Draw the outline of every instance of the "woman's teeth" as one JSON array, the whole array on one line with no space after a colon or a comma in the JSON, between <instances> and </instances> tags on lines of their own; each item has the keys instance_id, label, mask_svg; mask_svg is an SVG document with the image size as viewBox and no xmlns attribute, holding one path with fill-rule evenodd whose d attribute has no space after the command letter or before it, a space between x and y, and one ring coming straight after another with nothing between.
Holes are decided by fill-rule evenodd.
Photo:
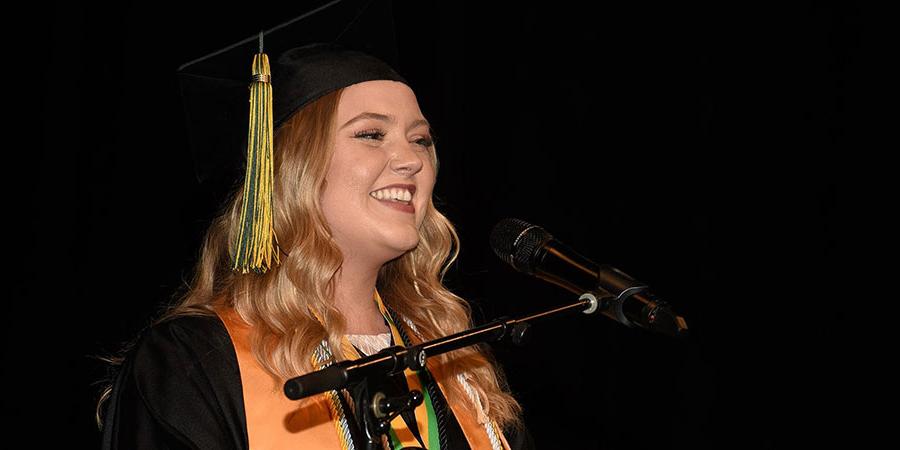
<instances>
[{"instance_id":1,"label":"woman's teeth","mask_svg":"<svg viewBox=\"0 0 900 450\"><path fill-rule=\"evenodd\" d=\"M412 196L408 190L397 188L391 188L389 189L384 189L372 192L370 196L380 200L385 200L403 203L409 203Z\"/></svg>"}]
</instances>

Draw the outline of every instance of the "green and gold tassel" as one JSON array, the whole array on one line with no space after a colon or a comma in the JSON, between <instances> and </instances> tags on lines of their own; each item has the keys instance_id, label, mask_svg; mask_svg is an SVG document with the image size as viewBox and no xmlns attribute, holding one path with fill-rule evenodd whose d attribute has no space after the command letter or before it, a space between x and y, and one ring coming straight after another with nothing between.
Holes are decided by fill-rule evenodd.
<instances>
[{"instance_id":1,"label":"green and gold tassel","mask_svg":"<svg viewBox=\"0 0 900 450\"><path fill-rule=\"evenodd\" d=\"M268 57L262 50L262 33L260 33L260 52L254 56L252 70L253 80L250 86L250 115L248 136L247 163L243 200L238 232L234 244L234 264L231 270L238 270L242 273L264 273L270 268L273 260L280 264L277 237L274 232L273 209L273 126L271 74Z\"/></svg>"}]
</instances>

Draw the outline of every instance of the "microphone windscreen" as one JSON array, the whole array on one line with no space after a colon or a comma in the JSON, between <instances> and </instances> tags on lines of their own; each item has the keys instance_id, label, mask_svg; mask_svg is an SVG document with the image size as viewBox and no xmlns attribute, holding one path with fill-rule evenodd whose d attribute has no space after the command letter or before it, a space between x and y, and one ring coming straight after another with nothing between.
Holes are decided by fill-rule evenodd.
<instances>
[{"instance_id":1,"label":"microphone windscreen","mask_svg":"<svg viewBox=\"0 0 900 450\"><path fill-rule=\"evenodd\" d=\"M535 268L534 256L538 251L552 236L540 227L516 218L505 218L496 224L491 233L489 241L492 248L499 258L512 266L517 270L527 273L532 274Z\"/></svg>"}]
</instances>

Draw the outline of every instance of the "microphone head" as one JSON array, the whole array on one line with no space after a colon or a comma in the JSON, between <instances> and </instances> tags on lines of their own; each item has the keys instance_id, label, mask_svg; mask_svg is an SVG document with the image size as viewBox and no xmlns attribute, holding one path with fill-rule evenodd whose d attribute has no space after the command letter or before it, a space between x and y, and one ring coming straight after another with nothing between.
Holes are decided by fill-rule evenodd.
<instances>
[{"instance_id":1,"label":"microphone head","mask_svg":"<svg viewBox=\"0 0 900 450\"><path fill-rule=\"evenodd\" d=\"M518 270L529 274L533 273L536 265L533 257L544 244L552 238L550 234L540 227L516 218L505 218L496 224L491 233L489 241L493 250L498 257Z\"/></svg>"}]
</instances>

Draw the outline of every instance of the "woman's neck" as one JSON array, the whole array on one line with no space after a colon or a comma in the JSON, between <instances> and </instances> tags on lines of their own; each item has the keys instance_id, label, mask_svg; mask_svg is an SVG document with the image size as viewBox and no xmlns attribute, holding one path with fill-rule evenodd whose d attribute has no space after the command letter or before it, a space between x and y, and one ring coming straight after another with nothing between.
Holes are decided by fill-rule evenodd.
<instances>
[{"instance_id":1,"label":"woman's neck","mask_svg":"<svg viewBox=\"0 0 900 450\"><path fill-rule=\"evenodd\" d=\"M361 268L353 264L348 264L346 260L336 276L335 287L335 306L344 315L347 325L346 334L379 334L389 331L389 327L385 323L380 311L374 299L375 289L378 273L378 268Z\"/></svg>"}]
</instances>

